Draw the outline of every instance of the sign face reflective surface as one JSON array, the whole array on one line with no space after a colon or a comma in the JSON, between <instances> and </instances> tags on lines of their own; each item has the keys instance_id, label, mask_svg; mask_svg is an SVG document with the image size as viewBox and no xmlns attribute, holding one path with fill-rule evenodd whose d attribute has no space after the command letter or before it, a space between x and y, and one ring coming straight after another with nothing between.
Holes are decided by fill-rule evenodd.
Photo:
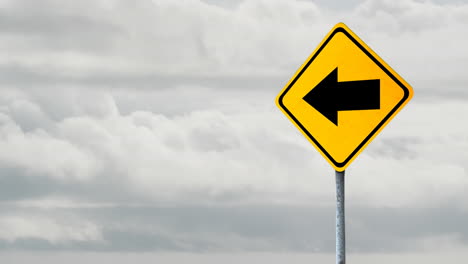
<instances>
[{"instance_id":1,"label":"sign face reflective surface","mask_svg":"<svg viewBox=\"0 0 468 264\"><path fill-rule=\"evenodd\" d=\"M356 35L344 23L339 23L331 30L318 47L303 64L277 97L276 103L280 109L295 125L337 171L343 171L413 96L413 91L411 87Z\"/></svg>"}]
</instances>

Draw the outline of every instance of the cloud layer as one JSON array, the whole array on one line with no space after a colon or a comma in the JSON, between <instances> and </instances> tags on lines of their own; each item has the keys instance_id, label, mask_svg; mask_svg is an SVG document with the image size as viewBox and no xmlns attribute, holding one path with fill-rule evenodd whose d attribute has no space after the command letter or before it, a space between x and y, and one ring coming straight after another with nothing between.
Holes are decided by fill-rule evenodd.
<instances>
[{"instance_id":1,"label":"cloud layer","mask_svg":"<svg viewBox=\"0 0 468 264\"><path fill-rule=\"evenodd\" d=\"M327 252L333 250L334 191L333 172L326 163L274 106L274 97L331 27L338 21L344 21L414 87L416 97L354 163L347 172L350 245L355 252L385 252L423 250L445 245L466 245L468 232L458 220L466 218L468 128L463 121L468 111L465 68L468 63L466 30L468 13L467 4L438 4L426 1L364 1L346 10L325 7L310 1L244 1L228 4L191 0L181 1L153 0L129 4L124 1L3 1L0 16L1 41L0 72L0 231L0 247L10 249L112 250L117 251L175 250L180 251L243 250L281 250Z\"/></svg>"}]
</instances>

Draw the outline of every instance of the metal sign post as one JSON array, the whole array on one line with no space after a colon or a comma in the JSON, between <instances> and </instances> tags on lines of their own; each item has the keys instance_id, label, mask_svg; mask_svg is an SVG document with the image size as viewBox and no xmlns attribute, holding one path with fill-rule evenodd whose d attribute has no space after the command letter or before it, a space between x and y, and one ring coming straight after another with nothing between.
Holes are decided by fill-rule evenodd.
<instances>
[{"instance_id":1,"label":"metal sign post","mask_svg":"<svg viewBox=\"0 0 468 264\"><path fill-rule=\"evenodd\" d=\"M344 181L345 172L343 171L341 172L337 171L335 172L336 184L336 199L337 203L336 212L336 264L346 264L346 254L345 231L345 179Z\"/></svg>"}]
</instances>

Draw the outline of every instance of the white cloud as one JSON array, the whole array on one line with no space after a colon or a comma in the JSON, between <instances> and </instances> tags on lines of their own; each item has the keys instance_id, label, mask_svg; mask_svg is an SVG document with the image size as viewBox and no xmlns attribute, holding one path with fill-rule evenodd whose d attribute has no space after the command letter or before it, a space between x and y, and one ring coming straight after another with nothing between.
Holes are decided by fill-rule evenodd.
<instances>
[{"instance_id":1,"label":"white cloud","mask_svg":"<svg viewBox=\"0 0 468 264\"><path fill-rule=\"evenodd\" d=\"M28 215L22 216L14 216L4 216L0 217L0 239L8 241L10 243L20 239L42 239L54 244L59 244L74 241L98 241L102 240L102 236L98 227L92 223L78 219L69 219L71 218L60 219L41 216L32 216Z\"/></svg>"},{"instance_id":2,"label":"white cloud","mask_svg":"<svg viewBox=\"0 0 468 264\"><path fill-rule=\"evenodd\" d=\"M111 96L105 95L109 111L93 110L88 113L107 113L90 116L87 112L57 122L49 128L43 128L25 132L4 114L3 119L0 162L5 165L24 169L33 174L44 175L64 180L90 180L105 177L135 193L152 201L183 202L188 196L198 194L199 198L191 197L190 203L215 201L225 195L239 193L226 202L243 203L266 201L277 203L308 203L312 197L315 205L331 204L334 190L332 170L315 151L276 109L251 107L235 112L225 112L212 109L169 117L164 115L145 111L139 111L124 115L119 113ZM383 206L400 207L423 206L429 202L434 205L454 200L463 201L466 196L464 190L468 184L466 177L465 150L468 146L465 127L457 125L467 110L464 102L444 102L413 103L363 153L350 168L348 185L352 203L362 206Z\"/></svg>"},{"instance_id":3,"label":"white cloud","mask_svg":"<svg viewBox=\"0 0 468 264\"><path fill-rule=\"evenodd\" d=\"M82 35L86 30L67 31L57 35L68 40L61 48L54 48L54 40L49 33L43 39L48 50L19 44L29 40L37 44L36 39L29 35L6 35L3 44L2 64L29 67L35 72L65 78L81 78L103 75L139 75L159 73L164 74L202 76L225 75L263 75L291 74L310 53L334 23L343 21L358 32L381 55L413 79L424 81L428 75L444 80L451 78L465 80L464 73L458 69L467 62L465 47L466 39L462 33L468 22L465 18L468 11L468 5L456 4L439 5L434 3L408 0L396 1L365 1L352 10L336 11L322 8L309 1L244 1L231 10L196 1L159 1L142 1L130 6L123 1L92 1L93 10L85 9L90 2L72 10L57 0L47 2L38 10L29 10L34 16L25 21L11 21L11 30L29 27L34 28L34 18L52 18L41 23L49 24L80 25L90 24L89 28L106 34ZM452 71L452 75L447 76L438 71L440 63ZM13 14L24 17L19 8L13 8ZM101 47L96 53L91 43ZM447 64L450 57L452 64Z\"/></svg>"},{"instance_id":4,"label":"white cloud","mask_svg":"<svg viewBox=\"0 0 468 264\"><path fill-rule=\"evenodd\" d=\"M349 10L326 9L311 1L262 0L242 1L231 8L221 7L194 0L178 1L156 0L133 3L122 1L42 1L5 1L1 3L5 11L0 14L0 73L0 180L12 185L12 193L28 192L23 183L41 190L18 202L19 207L31 206L41 210L126 204L251 206L255 204L332 206L334 202L334 171L273 105L275 96L335 22L344 21L414 87L415 98L354 163L347 172L349 205L367 208L389 207L403 209L446 205L466 208L468 128L463 121L467 113L465 85L468 81L465 70L468 63L466 30L468 9L466 4L439 4L421 1L366 1ZM0 219L0 229L11 229L0 234L0 238L11 241L29 237L43 238L54 243L70 240L100 240L99 227L78 221L68 228L54 217L42 218L35 224L27 217L12 215ZM243 238L234 234L228 244L242 244ZM207 235L206 241L215 243L218 238ZM9 205L14 206L17 196L4 198L13 200ZM44 179L50 186L44 189Z\"/></svg>"},{"instance_id":5,"label":"white cloud","mask_svg":"<svg viewBox=\"0 0 468 264\"><path fill-rule=\"evenodd\" d=\"M23 132L19 126L11 120L8 116L1 114L0 139L0 162L3 168L18 168L23 169L28 173L35 175L45 175L59 179L69 178L79 180L84 180L88 179L94 175L97 168L97 164L90 154L79 149L69 142L53 137L47 132L41 129L30 132Z\"/></svg>"}]
</instances>

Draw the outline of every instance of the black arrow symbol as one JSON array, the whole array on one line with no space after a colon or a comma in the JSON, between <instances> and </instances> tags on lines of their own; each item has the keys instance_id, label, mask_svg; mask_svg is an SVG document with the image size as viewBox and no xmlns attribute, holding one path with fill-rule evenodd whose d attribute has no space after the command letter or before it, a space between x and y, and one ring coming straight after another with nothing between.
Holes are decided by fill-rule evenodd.
<instances>
[{"instance_id":1,"label":"black arrow symbol","mask_svg":"<svg viewBox=\"0 0 468 264\"><path fill-rule=\"evenodd\" d=\"M307 103L313 107L328 119L336 125L338 125L338 111L367 110L373 110L380 109L380 79L338 82L338 68L336 68L329 74L307 94L303 98Z\"/></svg>"}]
</instances>

